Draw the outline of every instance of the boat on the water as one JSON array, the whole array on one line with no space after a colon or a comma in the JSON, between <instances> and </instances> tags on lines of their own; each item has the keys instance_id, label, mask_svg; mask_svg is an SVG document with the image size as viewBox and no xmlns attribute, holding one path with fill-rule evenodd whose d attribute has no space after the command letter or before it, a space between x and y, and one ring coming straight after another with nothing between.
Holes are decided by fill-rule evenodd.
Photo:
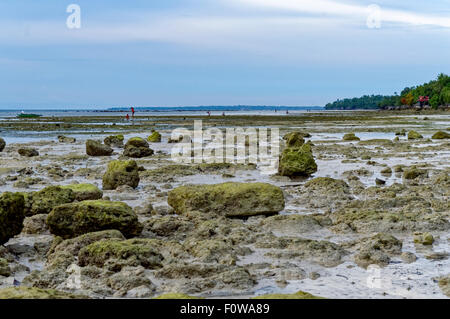
<instances>
[{"instance_id":1,"label":"boat on the water","mask_svg":"<svg viewBox=\"0 0 450 319\"><path fill-rule=\"evenodd\" d=\"M20 118L38 118L42 116L42 115L30 113L25 113L22 111L21 113L17 114L17 117Z\"/></svg>"}]
</instances>

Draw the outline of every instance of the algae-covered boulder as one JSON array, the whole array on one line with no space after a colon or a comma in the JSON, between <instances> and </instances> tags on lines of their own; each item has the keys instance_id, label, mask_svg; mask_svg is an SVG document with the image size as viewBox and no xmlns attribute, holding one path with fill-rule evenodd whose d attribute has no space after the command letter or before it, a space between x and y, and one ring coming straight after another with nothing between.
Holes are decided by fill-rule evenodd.
<instances>
[{"instance_id":1,"label":"algae-covered boulder","mask_svg":"<svg viewBox=\"0 0 450 319\"><path fill-rule=\"evenodd\" d=\"M76 142L76 138L64 136L65 135L61 135L59 136L58 137L58 141L61 143L74 143Z\"/></svg>"},{"instance_id":2,"label":"algae-covered boulder","mask_svg":"<svg viewBox=\"0 0 450 319\"><path fill-rule=\"evenodd\" d=\"M434 242L434 238L431 233L426 232L424 233L416 232L415 234L414 232L414 237L413 239L416 244L428 245L432 245Z\"/></svg>"},{"instance_id":3,"label":"algae-covered boulder","mask_svg":"<svg viewBox=\"0 0 450 319\"><path fill-rule=\"evenodd\" d=\"M401 255L402 246L402 242L393 236L388 234L383 233L379 233L372 237L364 239L361 244L359 251L355 256L355 263L362 268L366 268L371 265L374 264L381 266L385 266L390 263L391 256L397 255Z\"/></svg>"},{"instance_id":4,"label":"algae-covered boulder","mask_svg":"<svg viewBox=\"0 0 450 319\"><path fill-rule=\"evenodd\" d=\"M6 141L5 143L4 139L0 138L0 151L1 153L4 149L6 145Z\"/></svg>"},{"instance_id":5,"label":"algae-covered boulder","mask_svg":"<svg viewBox=\"0 0 450 319\"><path fill-rule=\"evenodd\" d=\"M153 131L151 135L147 138L147 141L153 143L157 143L161 142L161 134L159 132L155 131Z\"/></svg>"},{"instance_id":6,"label":"algae-covered boulder","mask_svg":"<svg viewBox=\"0 0 450 319\"><path fill-rule=\"evenodd\" d=\"M154 151L153 150L149 148L149 144L142 138L138 137L135 137L128 140L125 146L123 154L125 156L133 158L140 158L147 157L153 155Z\"/></svg>"},{"instance_id":7,"label":"algae-covered boulder","mask_svg":"<svg viewBox=\"0 0 450 319\"><path fill-rule=\"evenodd\" d=\"M125 237L130 237L137 236L142 231L142 227L138 220L137 216L132 209L127 204L120 202L105 201L99 200L90 200L88 201L76 202L55 207L49 215L47 219L47 223L50 229L51 233L66 238L72 238L86 233L104 230L113 229L119 230Z\"/></svg>"},{"instance_id":8,"label":"algae-covered boulder","mask_svg":"<svg viewBox=\"0 0 450 319\"><path fill-rule=\"evenodd\" d=\"M139 169L137 164L133 159L128 161L111 161L108 165L107 170L103 177L103 190L114 190L118 187L123 185L127 185L135 189L139 184L140 179L139 174Z\"/></svg>"},{"instance_id":9,"label":"algae-covered boulder","mask_svg":"<svg viewBox=\"0 0 450 319\"><path fill-rule=\"evenodd\" d=\"M169 192L168 197L168 204L173 207L177 213L182 214L191 211L210 212L230 217L235 216L246 216L275 214L284 209L285 202L282 190L278 187L264 183L236 183L231 182L222 184L181 186Z\"/></svg>"},{"instance_id":10,"label":"algae-covered boulder","mask_svg":"<svg viewBox=\"0 0 450 319\"><path fill-rule=\"evenodd\" d=\"M251 298L254 299L324 299L324 298L312 295L312 294L306 292L300 291L296 292L298 293L288 294L268 294L255 297Z\"/></svg>"},{"instance_id":11,"label":"algae-covered boulder","mask_svg":"<svg viewBox=\"0 0 450 319\"><path fill-rule=\"evenodd\" d=\"M109 156L113 153L113 149L110 146L102 144L100 141L91 140L87 140L86 143L86 154L90 156Z\"/></svg>"},{"instance_id":12,"label":"algae-covered boulder","mask_svg":"<svg viewBox=\"0 0 450 319\"><path fill-rule=\"evenodd\" d=\"M422 177L426 177L428 174L427 170L417 168L417 167L412 166L412 167L405 169L403 173L403 179L408 180L417 179L415 178Z\"/></svg>"},{"instance_id":13,"label":"algae-covered boulder","mask_svg":"<svg viewBox=\"0 0 450 319\"><path fill-rule=\"evenodd\" d=\"M8 260L4 259L5 258L0 258L0 276L9 277L11 274L11 269L10 269Z\"/></svg>"},{"instance_id":14,"label":"algae-covered boulder","mask_svg":"<svg viewBox=\"0 0 450 319\"><path fill-rule=\"evenodd\" d=\"M353 133L348 133L344 135L343 138L344 141L360 141L360 138L358 137Z\"/></svg>"},{"instance_id":15,"label":"algae-covered boulder","mask_svg":"<svg viewBox=\"0 0 450 319\"><path fill-rule=\"evenodd\" d=\"M104 144L110 146L115 147L119 147L119 148L123 147L124 143L124 136L122 135L112 135L114 136L109 136L104 139Z\"/></svg>"},{"instance_id":16,"label":"algae-covered boulder","mask_svg":"<svg viewBox=\"0 0 450 319\"><path fill-rule=\"evenodd\" d=\"M0 299L88 299L88 296L78 295L52 289L44 289L32 287L19 286L21 287L12 287L8 288L0 289Z\"/></svg>"},{"instance_id":17,"label":"algae-covered boulder","mask_svg":"<svg viewBox=\"0 0 450 319\"><path fill-rule=\"evenodd\" d=\"M32 148L19 148L18 151L19 155L26 157L34 157L39 156L39 152L36 149Z\"/></svg>"},{"instance_id":18,"label":"algae-covered boulder","mask_svg":"<svg viewBox=\"0 0 450 319\"><path fill-rule=\"evenodd\" d=\"M103 192L96 186L92 184L72 184L68 185L62 186L63 189L68 189L72 190L75 198L75 200L79 201L90 200L94 200L101 199L103 196Z\"/></svg>"},{"instance_id":19,"label":"algae-covered boulder","mask_svg":"<svg viewBox=\"0 0 450 319\"><path fill-rule=\"evenodd\" d=\"M73 202L76 198L73 190L59 186L50 186L32 194L31 215L42 214L49 214L54 207L64 204Z\"/></svg>"},{"instance_id":20,"label":"algae-covered boulder","mask_svg":"<svg viewBox=\"0 0 450 319\"><path fill-rule=\"evenodd\" d=\"M418 139L422 139L423 137L422 135L417 132L413 130L408 133L408 138L409 140Z\"/></svg>"},{"instance_id":21,"label":"algae-covered boulder","mask_svg":"<svg viewBox=\"0 0 450 319\"><path fill-rule=\"evenodd\" d=\"M314 159L311 148L310 144L305 144L299 148L288 148L284 149L280 157L279 162L279 166L278 171L281 176L287 176L291 177L296 176L309 176L317 171L317 165Z\"/></svg>"},{"instance_id":22,"label":"algae-covered boulder","mask_svg":"<svg viewBox=\"0 0 450 319\"><path fill-rule=\"evenodd\" d=\"M300 132L296 131L297 132L293 132L286 134L283 138L285 141L286 139L286 146L289 147L300 147L305 143L304 136L305 135Z\"/></svg>"},{"instance_id":23,"label":"algae-covered boulder","mask_svg":"<svg viewBox=\"0 0 450 319\"><path fill-rule=\"evenodd\" d=\"M432 139L450 139L450 134L446 132L440 131L438 132L436 132L432 137ZM1 150L1 145L0 148Z\"/></svg>"},{"instance_id":24,"label":"algae-covered boulder","mask_svg":"<svg viewBox=\"0 0 450 319\"><path fill-rule=\"evenodd\" d=\"M142 266L148 269L153 269L160 268L163 257L159 251L159 241L152 239L134 239L126 240L109 239L95 242L81 249L78 256L80 266L85 266L92 265L100 267L107 266L110 270L119 271L124 266Z\"/></svg>"},{"instance_id":25,"label":"algae-covered boulder","mask_svg":"<svg viewBox=\"0 0 450 319\"><path fill-rule=\"evenodd\" d=\"M0 244L7 242L10 238L18 234L22 231L23 225L23 221L25 217L24 206L24 198L21 194L5 192L0 197Z\"/></svg>"}]
</instances>

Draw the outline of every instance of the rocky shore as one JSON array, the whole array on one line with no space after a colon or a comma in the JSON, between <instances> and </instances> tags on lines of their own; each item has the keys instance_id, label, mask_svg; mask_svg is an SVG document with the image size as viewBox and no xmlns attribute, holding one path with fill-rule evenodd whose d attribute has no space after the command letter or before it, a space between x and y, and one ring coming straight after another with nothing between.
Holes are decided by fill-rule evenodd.
<instances>
[{"instance_id":1,"label":"rocky shore","mask_svg":"<svg viewBox=\"0 0 450 319\"><path fill-rule=\"evenodd\" d=\"M3 119L0 124L0 298L253 298L450 298L450 115L448 111L424 111L411 113L355 112L336 113L332 112L288 116L166 117L138 117L131 123L114 117ZM255 164L211 163L178 164L171 161L171 131L178 127L192 129L194 119L203 119L203 128L248 127L277 127L280 131L280 164L277 173L266 175ZM17 142L16 136L27 136L28 140Z\"/></svg>"}]
</instances>

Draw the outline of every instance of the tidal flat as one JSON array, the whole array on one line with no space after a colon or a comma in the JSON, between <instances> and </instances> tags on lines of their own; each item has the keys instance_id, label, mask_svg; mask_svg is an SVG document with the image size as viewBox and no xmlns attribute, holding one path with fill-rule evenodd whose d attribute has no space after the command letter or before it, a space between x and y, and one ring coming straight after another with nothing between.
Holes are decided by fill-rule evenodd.
<instances>
[{"instance_id":1,"label":"tidal flat","mask_svg":"<svg viewBox=\"0 0 450 319\"><path fill-rule=\"evenodd\" d=\"M36 298L48 295L97 298L153 298L172 295L199 298L247 298L274 294L294 296L299 290L304 298L450 298L450 111L386 111L324 112L285 115L247 116L243 115L211 116L136 116L132 122L118 116L46 117L35 119L1 118L0 135L6 144L0 155L0 218L4 226L0 230L0 297L27 295ZM178 164L172 161L170 152L177 143L168 143L175 128L193 129L195 120L203 120L203 128L279 128L281 149L287 148L284 136L295 131L304 135L300 144L310 147L317 170L304 176L283 176L267 173L254 164L206 163ZM101 156L87 154L86 140L98 140L101 145L93 145L94 151L103 152ZM160 139L143 144L136 136L146 141L153 131L160 132ZM25 217L18 221L10 217L20 209ZM353 138L343 138L347 133L355 133Z\"/></svg>"}]
</instances>

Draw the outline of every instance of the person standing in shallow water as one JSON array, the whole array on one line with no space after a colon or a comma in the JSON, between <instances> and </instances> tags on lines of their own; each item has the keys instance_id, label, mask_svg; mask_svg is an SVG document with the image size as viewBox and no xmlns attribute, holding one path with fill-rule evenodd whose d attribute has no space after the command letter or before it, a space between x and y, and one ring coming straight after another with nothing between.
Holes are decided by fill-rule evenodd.
<instances>
[{"instance_id":1,"label":"person standing in shallow water","mask_svg":"<svg viewBox=\"0 0 450 319\"><path fill-rule=\"evenodd\" d=\"M130 118L129 114L127 112L126 117L127 122Z\"/></svg>"},{"instance_id":2,"label":"person standing in shallow water","mask_svg":"<svg viewBox=\"0 0 450 319\"><path fill-rule=\"evenodd\" d=\"M132 118L133 117L134 118L135 111L134 107L131 107Z\"/></svg>"}]
</instances>

